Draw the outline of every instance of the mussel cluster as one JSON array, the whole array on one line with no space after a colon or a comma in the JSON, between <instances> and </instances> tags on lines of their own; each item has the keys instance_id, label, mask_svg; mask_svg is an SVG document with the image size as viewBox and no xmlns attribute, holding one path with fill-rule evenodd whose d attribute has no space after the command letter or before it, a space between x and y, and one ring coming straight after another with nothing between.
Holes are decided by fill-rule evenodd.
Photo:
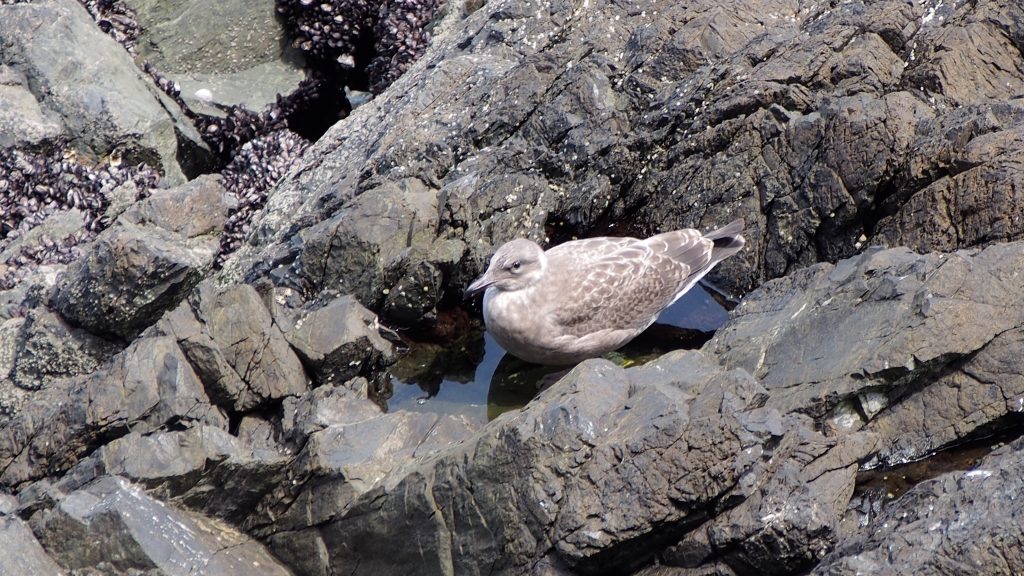
<instances>
[{"instance_id":1,"label":"mussel cluster","mask_svg":"<svg viewBox=\"0 0 1024 576\"><path fill-rule=\"evenodd\" d=\"M138 200L145 196L159 183L159 173L144 165L125 165L116 154L93 164L63 143L58 143L45 153L13 149L0 149L0 251L4 251L19 239L57 212L76 209L82 212L85 226L80 230L61 238L53 238L43 233L31 243L26 242L15 255L6 257L0 275L0 288L9 288L34 269L34 265L69 261L78 255L72 249L79 244L90 240L110 223L106 215L112 192L129 181Z\"/></svg>"},{"instance_id":2,"label":"mussel cluster","mask_svg":"<svg viewBox=\"0 0 1024 576\"><path fill-rule=\"evenodd\" d=\"M251 140L243 145L227 167L221 172L226 189L237 197L237 205L230 214L221 237L220 250L215 265L219 267L227 256L237 250L248 233L252 219L265 204L268 189L278 182L308 147L309 142L288 129L280 129Z\"/></svg>"},{"instance_id":3,"label":"mussel cluster","mask_svg":"<svg viewBox=\"0 0 1024 576\"><path fill-rule=\"evenodd\" d=\"M323 65L330 64L342 71L365 68L370 91L380 93L408 68L425 50L430 40L429 28L444 0L389 0L382 2L362 0L278 0L277 7L293 39L292 44Z\"/></svg>"}]
</instances>

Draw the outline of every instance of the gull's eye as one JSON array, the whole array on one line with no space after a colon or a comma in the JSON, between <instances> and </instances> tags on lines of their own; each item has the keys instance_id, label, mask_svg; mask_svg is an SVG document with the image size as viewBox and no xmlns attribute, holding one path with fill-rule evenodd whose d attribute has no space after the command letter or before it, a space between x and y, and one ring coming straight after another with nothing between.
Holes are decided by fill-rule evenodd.
<instances>
[{"instance_id":1,"label":"gull's eye","mask_svg":"<svg viewBox=\"0 0 1024 576\"><path fill-rule=\"evenodd\" d=\"M517 260L512 263L511 268L514 271L518 271L521 267L521 262Z\"/></svg>"}]
</instances>

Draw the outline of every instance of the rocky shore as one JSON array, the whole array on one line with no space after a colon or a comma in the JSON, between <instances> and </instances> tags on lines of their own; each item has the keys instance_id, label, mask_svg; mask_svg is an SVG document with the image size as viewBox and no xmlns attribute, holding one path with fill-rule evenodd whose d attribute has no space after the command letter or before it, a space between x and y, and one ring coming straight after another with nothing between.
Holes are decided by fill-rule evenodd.
<instances>
[{"instance_id":1,"label":"rocky shore","mask_svg":"<svg viewBox=\"0 0 1024 576\"><path fill-rule=\"evenodd\" d=\"M1014 1L737 2L451 0L301 1L0 0L0 544L0 574L155 575L499 574L681 576L777 574L1011 574L1023 572L1024 340L1024 7ZM747 249L716 268L711 280L741 301L707 344L625 368L606 359L587 360L517 408L485 424L459 414L386 410L391 368L417 340L441 354L480 327L461 293L497 245L522 235L548 245L573 237L716 227L739 216L747 222Z\"/></svg>"}]
</instances>

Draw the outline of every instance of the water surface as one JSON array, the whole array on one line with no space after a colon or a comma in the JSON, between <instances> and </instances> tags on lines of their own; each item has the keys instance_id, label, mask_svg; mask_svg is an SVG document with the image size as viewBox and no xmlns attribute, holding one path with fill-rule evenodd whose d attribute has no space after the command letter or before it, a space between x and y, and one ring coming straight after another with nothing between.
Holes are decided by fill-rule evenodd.
<instances>
[{"instance_id":1,"label":"water surface","mask_svg":"<svg viewBox=\"0 0 1024 576\"><path fill-rule=\"evenodd\" d=\"M567 368L545 367L529 364L509 355L487 334L478 331L444 348L426 345L416 346L391 373L392 395L388 402L389 411L404 410L463 415L482 424L503 412L523 406L545 385L557 378ZM662 313L657 323L611 358L619 364L639 363L675 349L698 347L728 319L728 313L720 295L700 284L703 289L695 288Z\"/></svg>"}]
</instances>

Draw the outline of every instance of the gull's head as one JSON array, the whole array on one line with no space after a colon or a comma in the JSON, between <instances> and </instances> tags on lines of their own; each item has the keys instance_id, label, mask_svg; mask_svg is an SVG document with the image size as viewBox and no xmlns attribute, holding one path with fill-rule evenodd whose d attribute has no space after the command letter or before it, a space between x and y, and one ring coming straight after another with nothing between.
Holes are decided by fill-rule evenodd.
<instances>
[{"instance_id":1,"label":"gull's head","mask_svg":"<svg viewBox=\"0 0 1024 576\"><path fill-rule=\"evenodd\" d=\"M487 271L468 286L465 293L466 298L491 287L501 291L514 291L528 288L541 280L546 266L546 259L542 249L538 244L526 239L517 239L502 245L491 258Z\"/></svg>"}]
</instances>

